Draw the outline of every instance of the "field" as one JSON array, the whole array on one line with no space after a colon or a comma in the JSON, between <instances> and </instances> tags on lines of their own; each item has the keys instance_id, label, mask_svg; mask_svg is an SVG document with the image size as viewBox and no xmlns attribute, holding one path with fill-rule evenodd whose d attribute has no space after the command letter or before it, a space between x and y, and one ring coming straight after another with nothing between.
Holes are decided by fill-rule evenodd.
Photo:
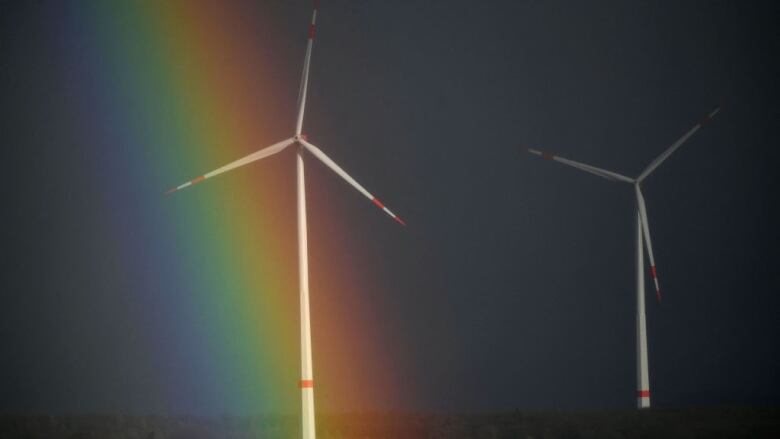
<instances>
[{"instance_id":1,"label":"field","mask_svg":"<svg viewBox=\"0 0 780 439\"><path fill-rule=\"evenodd\" d=\"M467 438L504 439L597 438L601 439L638 438L780 438L780 408L741 408L662 409L639 411L585 412L577 413L514 413L449 415L439 414L381 414L323 415L319 417L318 437L322 439L400 439L430 438L453 439ZM227 417L87 415L79 416L20 416L0 415L0 439L105 439L204 439L299 438L298 417L284 416Z\"/></svg>"}]
</instances>

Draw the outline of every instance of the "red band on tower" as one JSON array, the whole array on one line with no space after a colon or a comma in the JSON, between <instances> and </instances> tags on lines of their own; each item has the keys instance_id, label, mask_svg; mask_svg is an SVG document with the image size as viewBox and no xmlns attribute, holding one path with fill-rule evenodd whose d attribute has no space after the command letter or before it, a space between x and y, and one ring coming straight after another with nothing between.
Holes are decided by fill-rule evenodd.
<instances>
[{"instance_id":1,"label":"red band on tower","mask_svg":"<svg viewBox=\"0 0 780 439\"><path fill-rule=\"evenodd\" d=\"M313 380L300 380L299 386L301 389L308 388L312 388L314 387L314 383Z\"/></svg>"},{"instance_id":2,"label":"red band on tower","mask_svg":"<svg viewBox=\"0 0 780 439\"><path fill-rule=\"evenodd\" d=\"M650 396L650 391L648 390L638 390L637 393L637 397L644 398L649 398Z\"/></svg>"}]
</instances>

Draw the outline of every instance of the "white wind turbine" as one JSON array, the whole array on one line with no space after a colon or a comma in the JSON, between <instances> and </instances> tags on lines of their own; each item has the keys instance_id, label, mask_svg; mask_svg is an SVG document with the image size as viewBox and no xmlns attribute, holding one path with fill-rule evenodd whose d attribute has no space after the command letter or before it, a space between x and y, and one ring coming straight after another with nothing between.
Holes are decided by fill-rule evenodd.
<instances>
[{"instance_id":1,"label":"white wind turbine","mask_svg":"<svg viewBox=\"0 0 780 439\"><path fill-rule=\"evenodd\" d=\"M302 129L311 56L314 37L318 2L315 0L309 31L299 92L297 117L294 136L255 152L171 189L167 193L171 193L201 182L207 179L232 170L277 153L292 145L297 145L297 207L300 307L301 378L299 385L302 392L302 435L304 439L314 439L316 435L313 390L314 385L313 378L309 297L307 233L303 154L306 150L345 180L378 207L400 224L405 225L402 219L391 211L317 147L307 141L306 135L302 134Z\"/></svg>"},{"instance_id":2,"label":"white wind turbine","mask_svg":"<svg viewBox=\"0 0 780 439\"><path fill-rule=\"evenodd\" d=\"M636 317L637 357L637 403L639 408L650 408L650 390L648 364L645 307L645 291L643 249L643 236L650 263L650 272L655 285L657 301L661 300L660 289L650 236L649 226L644 199L640 186L644 179L649 175L678 148L713 117L718 113L720 108L716 108L686 133L647 166L638 177L632 178L610 171L567 159L534 149L527 149L530 153L538 155L547 160L552 160L590 173L612 181L633 184L636 197L637 208L636 233L636 286L637 312Z\"/></svg>"}]
</instances>

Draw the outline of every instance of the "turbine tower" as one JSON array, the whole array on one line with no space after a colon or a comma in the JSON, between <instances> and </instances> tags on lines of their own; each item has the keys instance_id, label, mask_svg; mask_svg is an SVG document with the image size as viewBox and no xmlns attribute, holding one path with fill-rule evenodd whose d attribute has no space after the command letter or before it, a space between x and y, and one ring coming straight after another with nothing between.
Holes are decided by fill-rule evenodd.
<instances>
[{"instance_id":1,"label":"turbine tower","mask_svg":"<svg viewBox=\"0 0 780 439\"><path fill-rule=\"evenodd\" d=\"M319 160L401 225L405 225L404 221L385 206L316 146L308 142L306 135L302 131L312 49L315 33L315 27L318 5L318 1L315 0L309 31L299 92L295 130L293 137L283 140L193 179L169 190L168 194L188 187L208 179L280 152L289 146L296 145L297 202L298 263L299 267L301 369L301 378L299 384L302 395L302 439L312 439L316 438L315 423L313 366L312 361L309 292L307 234L304 170L304 152L308 152Z\"/></svg>"},{"instance_id":2,"label":"turbine tower","mask_svg":"<svg viewBox=\"0 0 780 439\"><path fill-rule=\"evenodd\" d=\"M709 122L718 112L720 108L715 108L697 124L687 132L647 166L635 179L610 171L574 161L548 153L533 149L527 149L531 153L540 156L544 159L558 162L615 182L627 183L633 185L636 198L636 294L637 306L636 315L637 359L637 391L636 395L638 408L650 408L650 389L648 365L645 307L645 293L643 240L650 263L650 273L653 280L656 292L656 298L660 303L661 297L658 276L652 246L645 203L640 184L664 161L705 124Z\"/></svg>"}]
</instances>

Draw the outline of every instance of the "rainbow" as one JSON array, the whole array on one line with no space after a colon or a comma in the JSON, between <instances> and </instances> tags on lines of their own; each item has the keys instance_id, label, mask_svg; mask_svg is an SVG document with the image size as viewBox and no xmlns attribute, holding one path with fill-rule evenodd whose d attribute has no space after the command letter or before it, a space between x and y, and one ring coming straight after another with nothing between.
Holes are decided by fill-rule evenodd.
<instances>
[{"instance_id":1,"label":"rainbow","mask_svg":"<svg viewBox=\"0 0 780 439\"><path fill-rule=\"evenodd\" d=\"M129 301L139 308L139 336L147 351L151 371L149 408L153 411L226 413L230 414L297 413L299 409L299 368L294 176L293 154L287 152L173 198L163 195L168 187L287 137L294 123L294 106L299 71L282 72L268 54L280 53L274 38L274 16L264 15L262 4L182 1L130 1L75 4L62 7L60 53L77 104L72 116L75 129L88 130L95 156L88 158L102 194L116 258L122 262L123 283L135 294ZM311 252L315 374L318 384L317 407L330 412L384 409L397 402L400 387L385 362L399 353L376 347L386 338L362 316L374 313L358 297L367 280L344 264L340 266L338 253L357 249L320 248L314 236ZM321 228L344 227L318 198L316 187L309 196ZM302 22L301 55L306 31L304 15ZM338 300L327 300L330 294L338 294ZM131 218L117 213L133 211Z\"/></svg>"}]
</instances>

